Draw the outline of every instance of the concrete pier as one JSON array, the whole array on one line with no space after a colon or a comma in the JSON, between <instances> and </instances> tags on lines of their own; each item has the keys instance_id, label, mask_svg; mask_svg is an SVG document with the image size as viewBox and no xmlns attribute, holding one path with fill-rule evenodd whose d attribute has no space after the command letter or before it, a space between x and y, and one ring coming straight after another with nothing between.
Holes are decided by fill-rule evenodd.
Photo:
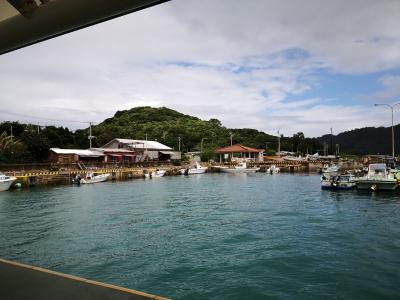
<instances>
[{"instance_id":1,"label":"concrete pier","mask_svg":"<svg viewBox=\"0 0 400 300\"><path fill-rule=\"evenodd\" d=\"M72 180L76 175L85 176L86 173L91 172L98 174L104 174L106 173L111 175L109 180L116 180L118 181L134 179L143 178L145 173L154 171L157 169L162 169L167 171L165 175L169 176L178 175L181 167L171 166L161 166L163 167L135 168L114 168L106 169L84 170L53 171L43 171L24 173L16 175L18 184L19 182L23 187L36 186L43 186L54 185L71 184ZM9 175L13 175L11 171Z\"/></svg>"},{"instance_id":2,"label":"concrete pier","mask_svg":"<svg viewBox=\"0 0 400 300\"><path fill-rule=\"evenodd\" d=\"M0 259L0 299L5 300L18 300L22 299L37 300L57 299L58 300L68 300L72 299L77 300L145 300L149 299L160 300L166 300L166 298L116 286L65 274L2 259Z\"/></svg>"}]
</instances>

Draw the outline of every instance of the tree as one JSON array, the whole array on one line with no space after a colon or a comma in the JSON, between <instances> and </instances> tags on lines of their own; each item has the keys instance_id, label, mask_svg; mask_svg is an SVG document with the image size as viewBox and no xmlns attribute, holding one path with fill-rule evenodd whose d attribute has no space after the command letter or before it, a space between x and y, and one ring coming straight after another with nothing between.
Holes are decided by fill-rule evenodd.
<instances>
[{"instance_id":1,"label":"tree","mask_svg":"<svg viewBox=\"0 0 400 300\"><path fill-rule=\"evenodd\" d=\"M18 139L8 135L6 131L5 131L0 134L0 161L7 162L14 162L14 161L19 159L24 154L25 148L24 144Z\"/></svg>"}]
</instances>

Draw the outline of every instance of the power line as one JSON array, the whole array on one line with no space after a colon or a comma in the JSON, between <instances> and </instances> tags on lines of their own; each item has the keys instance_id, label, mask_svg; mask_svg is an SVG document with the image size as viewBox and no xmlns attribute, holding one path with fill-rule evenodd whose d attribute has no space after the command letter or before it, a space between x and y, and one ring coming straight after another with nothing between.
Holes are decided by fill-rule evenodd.
<instances>
[{"instance_id":1,"label":"power line","mask_svg":"<svg viewBox=\"0 0 400 300\"><path fill-rule=\"evenodd\" d=\"M27 115L19 113L12 112L0 109L0 113L3 113L18 116L30 119L35 119L51 121L56 122L68 122L83 123L87 124L90 123L94 123L92 122L84 121L70 120L54 119L41 117L37 117L29 115Z\"/></svg>"}]
</instances>

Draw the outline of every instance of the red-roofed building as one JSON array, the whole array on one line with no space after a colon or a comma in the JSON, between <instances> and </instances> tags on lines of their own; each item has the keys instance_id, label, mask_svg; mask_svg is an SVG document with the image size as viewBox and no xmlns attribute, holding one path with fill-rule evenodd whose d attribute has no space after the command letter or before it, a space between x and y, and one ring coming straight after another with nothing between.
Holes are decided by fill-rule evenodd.
<instances>
[{"instance_id":1,"label":"red-roofed building","mask_svg":"<svg viewBox=\"0 0 400 300\"><path fill-rule=\"evenodd\" d=\"M264 149L258 149L246 146L240 144L237 144L233 145L217 149L216 152L220 157L220 163L224 160L246 160L263 161L263 157Z\"/></svg>"}]
</instances>

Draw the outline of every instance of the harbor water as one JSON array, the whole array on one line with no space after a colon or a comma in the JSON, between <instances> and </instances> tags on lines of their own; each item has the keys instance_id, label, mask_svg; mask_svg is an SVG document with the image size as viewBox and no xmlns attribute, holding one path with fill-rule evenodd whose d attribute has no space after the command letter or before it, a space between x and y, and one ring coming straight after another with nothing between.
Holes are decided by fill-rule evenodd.
<instances>
[{"instance_id":1,"label":"harbor water","mask_svg":"<svg viewBox=\"0 0 400 300\"><path fill-rule=\"evenodd\" d=\"M0 257L57 271L177 299L400 299L400 194L351 191L334 192L321 190L319 177L314 175L258 174L209 174L102 183L84 186L66 186L47 188L34 188L0 193Z\"/></svg>"}]
</instances>

